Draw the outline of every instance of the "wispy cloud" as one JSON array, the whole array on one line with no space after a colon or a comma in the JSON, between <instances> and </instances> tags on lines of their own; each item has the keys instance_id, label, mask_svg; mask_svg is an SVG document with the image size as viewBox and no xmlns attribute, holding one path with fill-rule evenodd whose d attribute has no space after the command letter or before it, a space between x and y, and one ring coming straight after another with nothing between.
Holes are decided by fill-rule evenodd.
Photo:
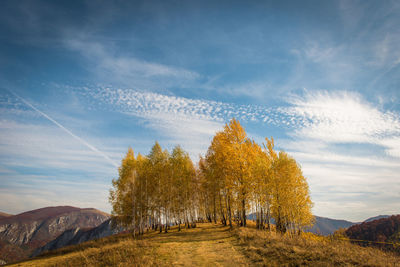
<instances>
[{"instance_id":1,"label":"wispy cloud","mask_svg":"<svg viewBox=\"0 0 400 267\"><path fill-rule=\"evenodd\" d=\"M306 139L313 139L321 142L334 143L366 143L384 146L388 155L395 156L398 152L398 140L400 136L400 118L399 114L389 111L383 111L363 99L359 94L345 91L331 92L324 91L314 92L305 91L304 96L295 96L289 99L291 107L280 109L283 113L293 118L296 118L297 128L294 133L297 138Z\"/></svg>"},{"instance_id":2,"label":"wispy cloud","mask_svg":"<svg viewBox=\"0 0 400 267\"><path fill-rule=\"evenodd\" d=\"M305 91L301 94L288 97L285 106L268 107L253 105L244 105L200 99L195 99L129 89L118 89L107 87L79 87L73 89L77 98L84 103L87 109L124 114L132 117L132 124L143 126L156 133L161 142L169 148L173 145L180 144L191 154L192 158L196 160L199 154L205 153L213 135L232 117L238 118L243 124L252 123L262 126L272 125L284 130L287 139L277 139L279 146L294 156L303 167L304 174L308 177L315 206L314 211L321 215L338 217L340 207L334 203L340 202L343 207L369 207L373 210L379 210L378 203L389 196L393 199L398 199L396 192L400 187L397 181L400 168L398 161L400 128L398 113L382 109L379 105L369 102L357 93L345 91L328 92L324 91ZM74 138L68 140L56 133L58 128L43 125L23 124L3 119L0 125L2 130L0 136L2 151L6 152L12 159L3 161L3 169L32 168L40 164L50 169L55 167L62 169L73 167L76 172L94 171L91 176L101 172L109 173L108 181L112 176L112 170L99 167L104 165L96 154ZM357 215L341 211L342 216L356 220L366 214L365 210ZM124 147L117 153L106 152L114 159L120 157ZM385 212L391 212L396 209L396 204L386 206ZM355 145L363 147L360 153L350 148ZM31 159L27 161L14 160L25 156ZM25 108L10 105L11 109ZM103 201L101 205L108 208L107 202ZM53 151L60 143L57 153ZM34 201L44 201L44 197ZM372 147L365 150L364 145ZM44 116L50 123L55 123ZM71 136L63 130L63 134Z\"/></svg>"},{"instance_id":3,"label":"wispy cloud","mask_svg":"<svg viewBox=\"0 0 400 267\"><path fill-rule=\"evenodd\" d=\"M35 124L12 121L1 119L0 124L0 147L1 153L0 176L0 199L2 211L16 213L52 205L74 205L80 207L95 207L109 213L110 207L107 198L111 179L116 177L117 173L116 167L110 164L97 154L59 128L47 123ZM123 150L114 152L115 148L102 148L115 160L120 160Z\"/></svg>"},{"instance_id":4,"label":"wispy cloud","mask_svg":"<svg viewBox=\"0 0 400 267\"><path fill-rule=\"evenodd\" d=\"M96 183L92 181L88 182L69 182L56 180L51 177L46 177L34 183L26 184L15 182L27 177L27 175L20 176L18 175L13 175L14 184L4 187L0 187L0 201L2 204L2 211L14 214L24 212L28 210L40 208L48 206L69 205L85 208L94 207L106 212L110 212L110 208L107 202L109 185L105 184ZM37 175L30 179L37 179Z\"/></svg>"},{"instance_id":5,"label":"wispy cloud","mask_svg":"<svg viewBox=\"0 0 400 267\"><path fill-rule=\"evenodd\" d=\"M215 101L195 99L134 90L130 89L118 89L105 87L101 88L90 88L86 87L75 89L79 95L86 98L85 102L90 103L92 108L112 111L116 111L133 116L141 119L143 125L156 131L160 134L162 139L168 144L179 144L189 151L193 159L197 159L200 153L205 153L213 135L219 130L221 130L224 123L234 117L244 122L279 123L279 114L275 109L254 105L240 105L229 103Z\"/></svg>"},{"instance_id":6,"label":"wispy cloud","mask_svg":"<svg viewBox=\"0 0 400 267\"><path fill-rule=\"evenodd\" d=\"M279 108L283 115L293 119L293 131L289 134L292 139L283 141L283 147L301 163L304 174L308 177L313 198L315 202L314 213L327 216L352 219L356 221L376 213L386 213L391 214L399 212L398 207L400 184L397 177L400 171L399 154L400 119L397 113L379 108L378 105L367 101L357 93L345 91L330 92L326 91L306 91L301 95L294 95L288 98L289 107Z\"/></svg>"},{"instance_id":7,"label":"wispy cloud","mask_svg":"<svg viewBox=\"0 0 400 267\"><path fill-rule=\"evenodd\" d=\"M137 116L142 117L162 115L162 116L169 115L170 117L208 120L222 122L230 119L233 117L246 121L252 121L277 122L279 110L263 106L255 105L241 105L230 103L207 100L194 99L149 92L144 92L131 89L118 89L106 87L101 87L93 88L84 87L80 88L76 88L77 92L88 99L95 108L103 108L131 114Z\"/></svg>"},{"instance_id":8,"label":"wispy cloud","mask_svg":"<svg viewBox=\"0 0 400 267\"><path fill-rule=\"evenodd\" d=\"M170 132L174 129L183 129L186 121L188 134L200 133L211 136L218 126L234 117L244 122L254 122L264 124L270 124L291 129L290 134L296 141L307 140L317 140L317 142L338 144L345 143L364 143L382 146L388 155L393 156L398 155L398 140L400 136L400 117L396 112L381 110L375 105L366 101L357 93L345 91L330 92L326 91L305 91L303 95L293 95L287 99L288 107L269 107L254 105L240 105L229 103L164 95L156 93L142 92L130 89L96 88L87 88L78 88L78 93L85 97L97 108L109 109L143 118L155 128L160 128L159 120L172 130L162 132ZM198 121L199 127L194 127L193 121ZM205 122L210 123L210 128L206 126Z\"/></svg>"},{"instance_id":9,"label":"wispy cloud","mask_svg":"<svg viewBox=\"0 0 400 267\"><path fill-rule=\"evenodd\" d=\"M97 154L105 159L115 167L119 167L118 166L111 158L101 151L89 143L73 133L68 129L52 118L48 115L37 108L30 103L26 100L12 91L9 91L24 103L31 108L47 119L53 123L69 135L88 148Z\"/></svg>"},{"instance_id":10,"label":"wispy cloud","mask_svg":"<svg viewBox=\"0 0 400 267\"><path fill-rule=\"evenodd\" d=\"M111 164L104 164L105 160L95 152L89 149L83 144L70 137L68 134L50 125L43 125L19 122L2 119L0 122L0 147L2 152L1 156L3 165L15 167L26 167L38 169L50 169L63 171L68 170L75 172L107 173L111 175L115 169L115 166ZM113 158L119 158L119 153L108 152Z\"/></svg>"},{"instance_id":11,"label":"wispy cloud","mask_svg":"<svg viewBox=\"0 0 400 267\"><path fill-rule=\"evenodd\" d=\"M143 88L156 87L160 90L160 81L164 85L164 89L166 85L182 85L195 80L201 76L197 72L178 67L140 59L131 55L118 55L117 51L110 46L105 46L101 43L83 38L72 37L68 35L64 39L64 45L70 50L78 52L86 61L87 70L92 73L98 78L106 82L111 82L119 84L133 84Z\"/></svg>"}]
</instances>

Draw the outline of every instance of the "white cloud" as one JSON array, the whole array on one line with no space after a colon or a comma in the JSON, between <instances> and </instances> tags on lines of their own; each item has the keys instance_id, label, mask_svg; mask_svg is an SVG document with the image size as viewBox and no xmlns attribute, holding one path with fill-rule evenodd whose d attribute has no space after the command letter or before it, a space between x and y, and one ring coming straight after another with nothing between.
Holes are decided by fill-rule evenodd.
<instances>
[{"instance_id":1,"label":"white cloud","mask_svg":"<svg viewBox=\"0 0 400 267\"><path fill-rule=\"evenodd\" d=\"M16 213L45 206L64 205L72 205L80 207L94 207L109 212L108 193L110 186L111 179L116 177L118 171L110 164L106 164L104 159L58 128L50 124L37 124L23 123L2 119L0 123L0 148L1 152L0 181L0 200L2 211ZM103 148L116 161L120 160L122 153L112 152L115 148Z\"/></svg>"},{"instance_id":2,"label":"white cloud","mask_svg":"<svg viewBox=\"0 0 400 267\"><path fill-rule=\"evenodd\" d=\"M216 131L222 129L223 123L234 117L242 121L260 121L276 122L276 113L271 109L259 106L243 105L238 105L214 101L184 98L184 97L171 96L148 92L142 92L130 89L96 88L76 88L77 92L86 98L94 108L118 111L119 112L141 118L144 125L157 131L168 143L179 144L191 152L191 156L196 159L199 153L205 153L212 137Z\"/></svg>"},{"instance_id":3,"label":"white cloud","mask_svg":"<svg viewBox=\"0 0 400 267\"><path fill-rule=\"evenodd\" d=\"M314 212L318 215L358 220L381 213L395 211L400 201L398 175L400 171L399 156L399 116L395 113L383 110L364 100L360 95L349 92L306 92L301 96L291 96L288 100L289 106L272 108L252 105L241 105L158 94L127 89L99 88L74 88L77 97L82 98L89 108L117 112L131 116L134 121L157 132L161 142L169 147L180 143L195 161L199 153L205 153L213 135L231 118L235 117L245 124L249 122L278 126L289 135L290 139L278 139L279 144L297 159L303 168L304 174L308 178L315 207ZM14 121L2 120L0 124L0 147L3 152L10 155L9 159L5 158L3 162L6 172L10 167L32 167L40 165L44 168L72 168L77 172L91 171L97 173L110 173L109 178L113 177L114 169L106 169L101 158L78 142L71 138L65 138L66 134L54 127L47 125L22 124ZM372 146L357 153L345 145L355 145L362 146L366 144ZM360 207L361 211L357 214L347 213L339 207ZM122 156L106 148L102 148L116 160ZM32 193L32 203L42 204L46 197L41 195L36 201ZM84 200L81 196L77 203L93 203L88 199ZM106 200L98 205L107 206ZM379 149L387 153L379 154ZM386 206L384 201L391 201ZM21 183L26 181L19 177Z\"/></svg>"},{"instance_id":4,"label":"white cloud","mask_svg":"<svg viewBox=\"0 0 400 267\"><path fill-rule=\"evenodd\" d=\"M394 137L390 137L379 140L379 144L380 144L385 147L386 147L386 153L391 156L393 157L400 158L400 137L398 136Z\"/></svg>"},{"instance_id":5,"label":"white cloud","mask_svg":"<svg viewBox=\"0 0 400 267\"><path fill-rule=\"evenodd\" d=\"M131 114L140 117L153 116L164 116L168 115L172 118L185 118L205 120L223 122L234 117L240 120L247 121L261 121L273 123L279 123L278 116L282 115L279 110L255 105L240 105L222 102L207 100L192 99L183 97L172 96L149 92L145 92L129 89L99 88L76 88L77 92L83 96L97 108L103 108Z\"/></svg>"},{"instance_id":6,"label":"white cloud","mask_svg":"<svg viewBox=\"0 0 400 267\"><path fill-rule=\"evenodd\" d=\"M48 178L46 179L41 179L39 183L27 185L21 184L16 184L11 188L6 188L0 187L0 203L2 203L2 211L7 213L16 214L34 209L42 208L48 206L69 205L84 208L96 208L109 213L110 211L110 206L108 202L108 193L109 185L98 184L91 182L73 182L67 183ZM19 180L20 177L12 176L15 180Z\"/></svg>"},{"instance_id":7,"label":"white cloud","mask_svg":"<svg viewBox=\"0 0 400 267\"><path fill-rule=\"evenodd\" d=\"M224 125L220 122L204 119L195 118L188 116L170 116L170 114L161 114L157 115L151 115L145 116L146 121L145 125L157 131L166 138L166 140L169 144L180 145L191 155L192 159L197 161L199 154L204 154L207 150L212 138L216 132L221 130Z\"/></svg>"},{"instance_id":8,"label":"white cloud","mask_svg":"<svg viewBox=\"0 0 400 267\"><path fill-rule=\"evenodd\" d=\"M400 119L398 114L387 111L382 111L362 99L360 95L346 91L332 92L323 91L317 92L308 92L302 97L295 96L288 100L292 106L281 110L286 114L295 118L298 128L294 134L296 138L305 139L314 139L321 142L334 143L366 143L380 145L385 147L388 154L396 157L399 147L398 139L400 136Z\"/></svg>"},{"instance_id":9,"label":"white cloud","mask_svg":"<svg viewBox=\"0 0 400 267\"><path fill-rule=\"evenodd\" d=\"M34 106L23 98L15 94L22 102L28 106L48 120L50 121L57 126L66 133L85 146L103 158L110 163L115 167L119 166L107 155L89 143L85 140L71 132L71 131L64 126L62 125L47 114L43 112Z\"/></svg>"},{"instance_id":10,"label":"white cloud","mask_svg":"<svg viewBox=\"0 0 400 267\"><path fill-rule=\"evenodd\" d=\"M134 84L145 87L159 87L161 80L164 87L166 84L175 85L197 80L200 76L198 73L182 68L148 61L139 59L132 56L120 56L110 47L106 47L100 43L83 39L66 37L64 41L65 46L69 49L80 53L86 61L88 66L88 71L93 73L100 79L109 82L128 84Z\"/></svg>"},{"instance_id":11,"label":"white cloud","mask_svg":"<svg viewBox=\"0 0 400 267\"><path fill-rule=\"evenodd\" d=\"M25 166L45 168L78 170L84 172L90 170L98 172L111 173L114 168L111 164L105 165L103 158L93 151L88 150L85 146L75 140L62 131L53 126L23 123L14 121L0 120L0 146L3 158L1 163L10 166ZM108 154L113 155L115 159L117 154L108 152Z\"/></svg>"},{"instance_id":12,"label":"white cloud","mask_svg":"<svg viewBox=\"0 0 400 267\"><path fill-rule=\"evenodd\" d=\"M380 109L365 100L358 94L344 91L334 92L321 91L317 92L306 91L303 96L293 96L288 100L290 107L280 108L281 112L292 119L294 131L290 134L292 139L283 141L283 147L302 164L304 175L308 178L312 198L315 203L314 212L318 215L336 218L345 218L355 221L359 221L378 214L390 214L399 213L400 185L398 178L400 171L399 153L400 147L400 124L399 115L393 112Z\"/></svg>"},{"instance_id":13,"label":"white cloud","mask_svg":"<svg viewBox=\"0 0 400 267\"><path fill-rule=\"evenodd\" d=\"M87 95L94 100L93 104L99 108L104 108L141 118L145 126L155 130L170 144L179 144L189 151L193 158L197 159L199 153L205 153L211 138L216 131L220 130L226 117L230 117L234 115L248 116L250 113L243 107L241 113L232 105L214 101L207 101L191 99L180 97L162 95L156 93L142 92L126 89L127 90L106 88L95 89L83 88L80 93L83 95Z\"/></svg>"}]
</instances>

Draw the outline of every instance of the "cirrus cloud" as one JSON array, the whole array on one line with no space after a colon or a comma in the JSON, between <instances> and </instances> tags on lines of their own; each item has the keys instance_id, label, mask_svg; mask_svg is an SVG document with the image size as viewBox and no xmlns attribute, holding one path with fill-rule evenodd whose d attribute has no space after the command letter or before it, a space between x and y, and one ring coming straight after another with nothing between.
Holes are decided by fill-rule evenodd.
<instances>
[{"instance_id":1,"label":"cirrus cloud","mask_svg":"<svg viewBox=\"0 0 400 267\"><path fill-rule=\"evenodd\" d=\"M400 126L400 116L394 112L381 110L377 107L363 99L359 94L346 91L329 92L325 91L311 92L306 91L303 96L294 96L289 99L290 107L281 109L283 113L295 119L297 123L297 128L293 134L298 138L316 140L323 142L339 144L342 143L362 143L378 145L384 147L387 154L396 157L400 156L399 150Z\"/></svg>"}]
</instances>

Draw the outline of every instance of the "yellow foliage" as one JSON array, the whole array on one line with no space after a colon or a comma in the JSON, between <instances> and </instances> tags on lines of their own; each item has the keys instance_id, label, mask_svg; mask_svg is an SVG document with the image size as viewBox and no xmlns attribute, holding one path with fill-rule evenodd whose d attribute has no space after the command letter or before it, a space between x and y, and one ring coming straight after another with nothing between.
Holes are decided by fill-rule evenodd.
<instances>
[{"instance_id":1,"label":"yellow foliage","mask_svg":"<svg viewBox=\"0 0 400 267\"><path fill-rule=\"evenodd\" d=\"M147 156L138 155L135 159L134 151L130 148L121 163L118 179L113 179L113 188L110 192L110 201L113 207L113 215L114 221L140 233L151 227L167 231L170 223L184 223L188 228L198 220L220 221L224 224L246 226L248 213L252 212L256 213L257 229L271 228L271 218L275 219L277 230L282 233L289 231L292 235L311 225L313 218L311 211L312 203L310 198L308 185L299 165L293 158L283 151L278 152L274 151L274 140L266 138L266 142L262 147L247 137L246 132L237 119L233 119L214 135L205 158L200 158L197 170L189 156L180 146L176 146L171 154L156 142Z\"/></svg>"}]
</instances>

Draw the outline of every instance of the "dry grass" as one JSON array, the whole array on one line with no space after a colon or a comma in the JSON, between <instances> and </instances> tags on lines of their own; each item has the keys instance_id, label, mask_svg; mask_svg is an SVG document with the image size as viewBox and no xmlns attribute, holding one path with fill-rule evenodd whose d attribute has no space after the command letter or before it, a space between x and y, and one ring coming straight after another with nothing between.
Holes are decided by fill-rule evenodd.
<instances>
[{"instance_id":1,"label":"dry grass","mask_svg":"<svg viewBox=\"0 0 400 267\"><path fill-rule=\"evenodd\" d=\"M198 224L198 228L171 233L170 235L158 236L155 241L160 243L157 249L157 256L163 261L165 265L184 266L248 266L249 262L245 256L241 253L241 248L229 228L218 225L210 224Z\"/></svg>"},{"instance_id":2,"label":"dry grass","mask_svg":"<svg viewBox=\"0 0 400 267\"><path fill-rule=\"evenodd\" d=\"M54 252L48 253L30 261L20 262L15 266L152 266L216 266L248 266L248 259L240 252L241 248L229 228L218 225L210 224L198 224L198 227L193 229L185 229L180 232L178 232L176 227L172 228L168 234L155 232L147 233L138 240L133 240L131 236L127 234L125 235L115 236L85 243L80 245L67 247Z\"/></svg>"},{"instance_id":3,"label":"dry grass","mask_svg":"<svg viewBox=\"0 0 400 267\"><path fill-rule=\"evenodd\" d=\"M174 227L168 234L153 232L147 233L140 239L134 240L127 234L105 238L75 246L68 247L42 256L34 259L16 264L18 266L155 266L282 266L400 266L400 257L393 254L383 252L377 249L360 247L344 241L333 241L327 238L306 234L300 237L292 238L254 229L250 222L250 227L231 230L227 227L205 223L194 229L185 229L179 232Z\"/></svg>"},{"instance_id":4,"label":"dry grass","mask_svg":"<svg viewBox=\"0 0 400 267\"><path fill-rule=\"evenodd\" d=\"M400 266L400 257L392 253L386 253L378 249L361 247L346 241L333 240L327 237L318 236L308 233L301 236L291 237L274 233L267 232L249 228L238 228L233 232L243 247L245 255L252 261L252 265L269 266Z\"/></svg>"},{"instance_id":5,"label":"dry grass","mask_svg":"<svg viewBox=\"0 0 400 267\"><path fill-rule=\"evenodd\" d=\"M97 266L144 266L157 265L154 256L154 249L145 241L137 241L132 239L128 239L112 244L106 244L102 246L100 242L98 247L88 247L82 250L78 249L76 251L67 253L63 255L50 255L29 261L19 263L15 266Z\"/></svg>"}]
</instances>

